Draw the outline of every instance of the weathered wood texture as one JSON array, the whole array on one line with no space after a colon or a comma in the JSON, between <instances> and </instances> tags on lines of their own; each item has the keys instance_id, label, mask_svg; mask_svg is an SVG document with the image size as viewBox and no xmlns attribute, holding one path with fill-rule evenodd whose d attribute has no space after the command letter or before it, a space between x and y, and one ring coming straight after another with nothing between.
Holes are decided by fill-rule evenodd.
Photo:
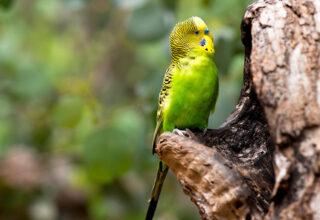
<instances>
[{"instance_id":1,"label":"weathered wood texture","mask_svg":"<svg viewBox=\"0 0 320 220\"><path fill-rule=\"evenodd\" d=\"M320 219L320 0L266 0L256 2L248 7L242 22L242 40L246 50L244 73L244 81L238 104L234 111L220 128L204 132L194 131L195 137L189 138L166 132L160 136L156 151L162 161L167 163L181 184L184 191L197 206L203 219Z\"/></svg>"}]
</instances>

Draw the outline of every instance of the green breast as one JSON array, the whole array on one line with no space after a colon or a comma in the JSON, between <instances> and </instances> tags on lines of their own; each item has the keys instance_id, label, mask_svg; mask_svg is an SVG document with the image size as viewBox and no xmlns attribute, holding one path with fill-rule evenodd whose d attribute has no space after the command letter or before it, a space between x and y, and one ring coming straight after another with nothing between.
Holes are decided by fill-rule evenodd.
<instances>
[{"instance_id":1,"label":"green breast","mask_svg":"<svg viewBox=\"0 0 320 220\"><path fill-rule=\"evenodd\" d=\"M218 83L218 75L216 66L211 57L207 56L199 56L197 57L188 57L181 59L180 64L172 70L172 85L167 103L163 110L163 131L171 131L175 128L183 129L188 128L194 128L203 129L207 127L210 111L214 108L217 99L219 86Z\"/></svg>"}]
</instances>

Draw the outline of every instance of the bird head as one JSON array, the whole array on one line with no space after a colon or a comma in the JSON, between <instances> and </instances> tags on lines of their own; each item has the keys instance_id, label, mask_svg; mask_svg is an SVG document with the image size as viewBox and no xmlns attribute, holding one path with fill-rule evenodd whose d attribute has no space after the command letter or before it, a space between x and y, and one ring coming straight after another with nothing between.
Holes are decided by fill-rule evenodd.
<instances>
[{"instance_id":1,"label":"bird head","mask_svg":"<svg viewBox=\"0 0 320 220\"><path fill-rule=\"evenodd\" d=\"M197 17L192 17L177 24L174 28L170 35L170 42L172 58L172 62L178 62L180 58L182 58L188 55L188 53L193 52L199 54L207 54L213 56L214 52L214 48L213 37L207 26L201 18Z\"/></svg>"}]
</instances>

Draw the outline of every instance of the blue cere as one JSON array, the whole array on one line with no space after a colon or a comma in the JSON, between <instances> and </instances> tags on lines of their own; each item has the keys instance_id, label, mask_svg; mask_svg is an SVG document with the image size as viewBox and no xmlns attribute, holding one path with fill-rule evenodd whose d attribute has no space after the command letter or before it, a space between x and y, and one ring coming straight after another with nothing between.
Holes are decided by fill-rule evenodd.
<instances>
[{"instance_id":1,"label":"blue cere","mask_svg":"<svg viewBox=\"0 0 320 220\"><path fill-rule=\"evenodd\" d=\"M203 46L206 44L206 40L207 39L203 38L200 43L202 47Z\"/></svg>"},{"instance_id":2,"label":"blue cere","mask_svg":"<svg viewBox=\"0 0 320 220\"><path fill-rule=\"evenodd\" d=\"M209 29L207 28L205 28L204 33L204 34L208 35L206 34L209 34Z\"/></svg>"}]
</instances>

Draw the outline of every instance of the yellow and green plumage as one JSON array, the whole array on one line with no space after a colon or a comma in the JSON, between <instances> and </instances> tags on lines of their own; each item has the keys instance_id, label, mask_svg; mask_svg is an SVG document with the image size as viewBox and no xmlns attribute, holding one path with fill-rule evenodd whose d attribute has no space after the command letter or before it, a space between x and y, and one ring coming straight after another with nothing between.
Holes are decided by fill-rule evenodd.
<instances>
[{"instance_id":1,"label":"yellow and green plumage","mask_svg":"<svg viewBox=\"0 0 320 220\"><path fill-rule=\"evenodd\" d=\"M219 89L218 74L216 66L213 60L214 50L213 38L206 25L200 17L191 17L185 21L178 23L174 28L170 36L170 42L172 58L172 62L164 75L164 79L159 97L157 116L157 123L152 144L154 153L156 140L159 135L166 131L171 131L176 128L179 129L205 129L208 124L209 113L214 111ZM166 174L167 174L168 168L164 163L160 161L157 177L152 193L146 219L152 219Z\"/></svg>"}]
</instances>

